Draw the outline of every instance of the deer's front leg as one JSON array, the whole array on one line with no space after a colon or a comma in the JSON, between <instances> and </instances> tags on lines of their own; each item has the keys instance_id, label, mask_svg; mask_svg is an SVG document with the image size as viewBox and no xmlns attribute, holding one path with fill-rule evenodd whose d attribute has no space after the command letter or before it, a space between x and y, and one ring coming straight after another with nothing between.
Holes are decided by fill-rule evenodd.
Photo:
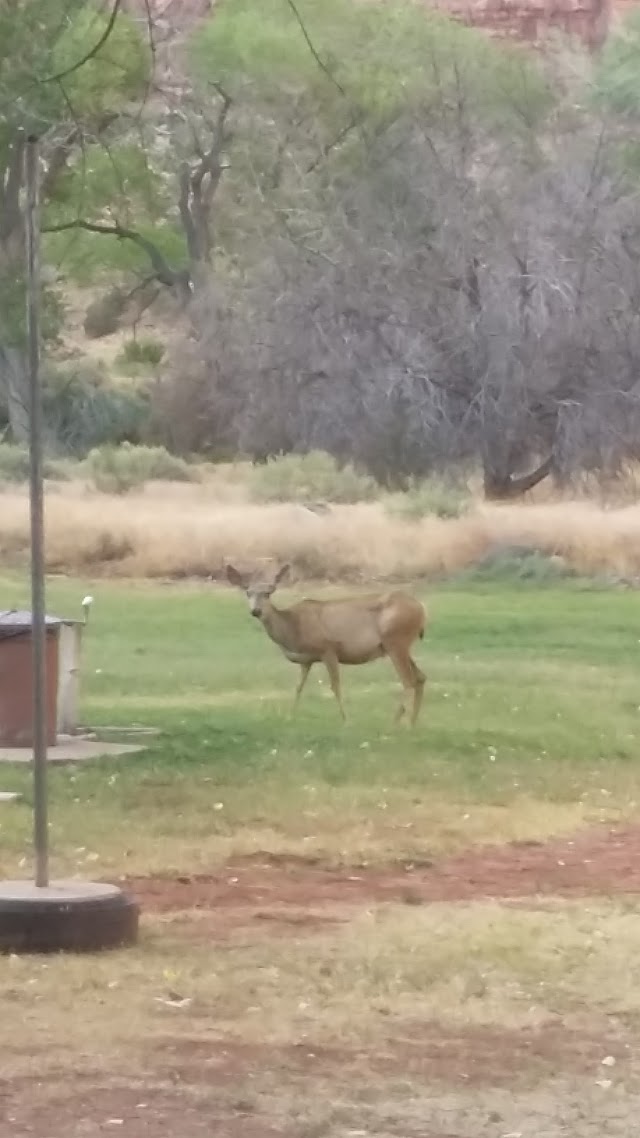
<instances>
[{"instance_id":1,"label":"deer's front leg","mask_svg":"<svg viewBox=\"0 0 640 1138\"><path fill-rule=\"evenodd\" d=\"M299 700L306 683L310 671L313 663L305 663L300 665L301 671L300 679L295 692L292 710L292 714L295 713Z\"/></svg>"},{"instance_id":2,"label":"deer's front leg","mask_svg":"<svg viewBox=\"0 0 640 1138\"><path fill-rule=\"evenodd\" d=\"M331 688L338 703L342 720L347 721L342 699L339 664L336 654L330 651L325 654L323 659L329 675Z\"/></svg>"}]
</instances>

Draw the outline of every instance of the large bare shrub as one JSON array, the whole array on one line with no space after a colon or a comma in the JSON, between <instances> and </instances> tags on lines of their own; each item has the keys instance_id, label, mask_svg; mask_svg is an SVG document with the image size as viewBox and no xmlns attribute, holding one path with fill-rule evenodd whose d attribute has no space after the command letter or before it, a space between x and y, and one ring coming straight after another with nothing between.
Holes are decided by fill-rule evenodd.
<instances>
[{"instance_id":1,"label":"large bare shrub","mask_svg":"<svg viewBox=\"0 0 640 1138\"><path fill-rule=\"evenodd\" d=\"M173 411L171 431L182 431L182 446L232 447L257 459L292 450L323 450L364 467L385 483L400 484L415 476L481 466L487 496L506 498L525 492L549 475L565 480L585 471L613 472L637 453L640 434L638 226L635 182L622 168L618 127L568 98L552 97L544 77L522 57L436 25L420 57L402 40L408 60L405 84L381 68L381 93L377 101L358 69L358 52L312 82L291 51L280 62L295 97L284 100L256 61L245 85L254 97L263 90L266 110L253 102L254 118L233 158L229 184L245 183L243 203L253 202L250 250L235 242L233 272L226 265L190 305L195 337L158 395ZM261 123L265 128L262 146L250 149ZM253 51L262 33L253 23Z\"/></svg>"}]
</instances>

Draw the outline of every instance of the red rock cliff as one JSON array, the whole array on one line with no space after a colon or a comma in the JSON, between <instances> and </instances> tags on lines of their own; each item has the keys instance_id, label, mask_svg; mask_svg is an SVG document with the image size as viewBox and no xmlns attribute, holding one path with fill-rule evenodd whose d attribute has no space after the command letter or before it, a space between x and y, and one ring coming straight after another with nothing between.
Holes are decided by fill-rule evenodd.
<instances>
[{"instance_id":1,"label":"red rock cliff","mask_svg":"<svg viewBox=\"0 0 640 1138\"><path fill-rule=\"evenodd\" d=\"M609 25L610 5L609 0L433 0L432 5L469 25L488 30L492 34L537 43L553 29L576 38L591 50L599 48L606 38Z\"/></svg>"}]
</instances>

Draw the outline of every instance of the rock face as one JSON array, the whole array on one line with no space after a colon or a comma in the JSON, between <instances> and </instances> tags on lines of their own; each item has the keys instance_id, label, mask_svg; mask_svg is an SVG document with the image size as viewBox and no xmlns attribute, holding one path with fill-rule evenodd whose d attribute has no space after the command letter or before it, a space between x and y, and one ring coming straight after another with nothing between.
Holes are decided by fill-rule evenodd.
<instances>
[{"instance_id":1,"label":"rock face","mask_svg":"<svg viewBox=\"0 0 640 1138\"><path fill-rule=\"evenodd\" d=\"M487 30L492 34L533 43L538 43L553 30L569 35L580 41L590 50L597 50L603 43L608 33L610 14L610 0L433 0L433 6L466 24Z\"/></svg>"}]
</instances>

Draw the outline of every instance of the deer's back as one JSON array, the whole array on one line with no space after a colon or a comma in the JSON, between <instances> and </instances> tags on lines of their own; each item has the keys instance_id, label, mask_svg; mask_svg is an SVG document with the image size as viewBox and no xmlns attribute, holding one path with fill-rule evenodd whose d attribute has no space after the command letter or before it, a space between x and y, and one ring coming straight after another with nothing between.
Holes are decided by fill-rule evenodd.
<instances>
[{"instance_id":1,"label":"deer's back","mask_svg":"<svg viewBox=\"0 0 640 1138\"><path fill-rule=\"evenodd\" d=\"M424 607L417 599L404 592L396 591L334 600L305 600L293 606L290 612L295 614L304 647L314 646L321 651L332 647L342 663L362 663L385 654L384 641L396 634L412 641L422 632L426 619Z\"/></svg>"}]
</instances>

